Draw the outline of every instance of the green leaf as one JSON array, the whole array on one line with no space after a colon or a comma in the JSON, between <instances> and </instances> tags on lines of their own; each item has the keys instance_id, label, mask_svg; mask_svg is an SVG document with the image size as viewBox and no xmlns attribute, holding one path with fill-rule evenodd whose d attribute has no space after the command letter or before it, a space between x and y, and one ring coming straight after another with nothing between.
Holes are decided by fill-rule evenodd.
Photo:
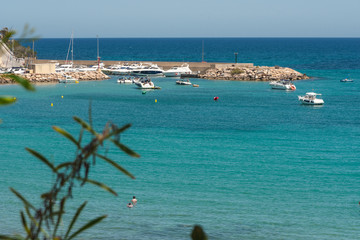
<instances>
[{"instance_id":1,"label":"green leaf","mask_svg":"<svg viewBox=\"0 0 360 240\"><path fill-rule=\"evenodd\" d=\"M70 236L68 240L70 240L75 237L82 232L96 224L103 220L103 219L107 217L107 215L102 215L104 216L101 216L88 222L87 224L80 228L80 229Z\"/></svg>"},{"instance_id":2,"label":"green leaf","mask_svg":"<svg viewBox=\"0 0 360 240\"><path fill-rule=\"evenodd\" d=\"M71 222L65 235L64 239L67 239L68 235L69 235L71 230L73 226L76 222L78 217L85 206L86 206L87 202L86 200L77 210Z\"/></svg>"},{"instance_id":3,"label":"green leaf","mask_svg":"<svg viewBox=\"0 0 360 240\"><path fill-rule=\"evenodd\" d=\"M120 171L124 173L126 175L133 179L135 179L135 178L132 174L122 167L112 160L102 155L98 154L96 154L96 156L104 160L112 165Z\"/></svg>"},{"instance_id":4,"label":"green leaf","mask_svg":"<svg viewBox=\"0 0 360 240\"><path fill-rule=\"evenodd\" d=\"M52 163L39 153L29 148L25 148L25 149L37 158L43 162L51 168L53 172L57 173L57 171L55 167L54 167Z\"/></svg>"},{"instance_id":5,"label":"green leaf","mask_svg":"<svg viewBox=\"0 0 360 240\"><path fill-rule=\"evenodd\" d=\"M99 187L111 193L116 196L118 196L116 192L106 185L102 183L98 182L94 180L81 178L82 177L77 177L78 180L88 182L86 183L90 183Z\"/></svg>"},{"instance_id":6,"label":"green leaf","mask_svg":"<svg viewBox=\"0 0 360 240\"><path fill-rule=\"evenodd\" d=\"M73 162L65 162L60 164L55 168L56 170L57 171L64 167L70 166L75 163Z\"/></svg>"},{"instance_id":7,"label":"green leaf","mask_svg":"<svg viewBox=\"0 0 360 240\"><path fill-rule=\"evenodd\" d=\"M119 142L115 140L111 139L109 140L111 141L118 147L123 151L130 156L138 158L141 156L135 152Z\"/></svg>"},{"instance_id":8,"label":"green leaf","mask_svg":"<svg viewBox=\"0 0 360 240\"><path fill-rule=\"evenodd\" d=\"M72 135L63 129L60 128L56 126L51 127L57 132L59 133L71 141L79 148L81 148L80 144L78 143Z\"/></svg>"},{"instance_id":9,"label":"green leaf","mask_svg":"<svg viewBox=\"0 0 360 240\"><path fill-rule=\"evenodd\" d=\"M36 208L31 204L18 192L14 189L10 187L10 190L23 202L25 206L29 207L34 210L36 210Z\"/></svg>"},{"instance_id":10,"label":"green leaf","mask_svg":"<svg viewBox=\"0 0 360 240\"><path fill-rule=\"evenodd\" d=\"M31 232L27 225L26 219L24 214L21 210L21 218L23 226L28 236L32 235L31 234Z\"/></svg>"},{"instance_id":11,"label":"green leaf","mask_svg":"<svg viewBox=\"0 0 360 240\"><path fill-rule=\"evenodd\" d=\"M14 74L5 74L4 77L9 78L20 84L22 86L27 90L31 91L35 91L35 89L33 85L27 80L26 79L21 77Z\"/></svg>"},{"instance_id":12,"label":"green leaf","mask_svg":"<svg viewBox=\"0 0 360 240\"><path fill-rule=\"evenodd\" d=\"M6 97L2 96L4 97L0 97L0 105L6 105L11 104L15 102L16 102L16 98L14 97L12 97L8 96L10 97Z\"/></svg>"},{"instance_id":13,"label":"green leaf","mask_svg":"<svg viewBox=\"0 0 360 240\"><path fill-rule=\"evenodd\" d=\"M10 236L4 235L0 235L0 240L23 240L26 238L20 237Z\"/></svg>"},{"instance_id":14,"label":"green leaf","mask_svg":"<svg viewBox=\"0 0 360 240\"><path fill-rule=\"evenodd\" d=\"M90 125L81 119L81 118L74 116L73 119L77 122L85 129L92 133L93 135L97 136L98 134L92 129Z\"/></svg>"},{"instance_id":15,"label":"green leaf","mask_svg":"<svg viewBox=\"0 0 360 240\"><path fill-rule=\"evenodd\" d=\"M122 127L118 129L117 129L110 134L105 137L104 139L107 139L114 135L117 135L123 132L127 129L131 127L131 124L127 124Z\"/></svg>"},{"instance_id":16,"label":"green leaf","mask_svg":"<svg viewBox=\"0 0 360 240\"><path fill-rule=\"evenodd\" d=\"M60 204L60 208L58 212L54 213L55 214L58 216L56 224L53 232L53 236L56 236L57 231L61 221L63 213L64 213L64 208L66 200L66 198L63 198Z\"/></svg>"}]
</instances>

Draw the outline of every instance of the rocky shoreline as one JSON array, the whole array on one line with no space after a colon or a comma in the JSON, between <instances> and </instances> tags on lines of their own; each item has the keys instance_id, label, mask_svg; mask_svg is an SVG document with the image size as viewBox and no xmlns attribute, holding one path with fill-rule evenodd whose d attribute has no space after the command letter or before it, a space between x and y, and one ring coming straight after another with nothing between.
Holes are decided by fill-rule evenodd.
<instances>
[{"instance_id":1,"label":"rocky shoreline","mask_svg":"<svg viewBox=\"0 0 360 240\"><path fill-rule=\"evenodd\" d=\"M42 74L27 73L27 74L20 75L32 83L36 84L37 83L58 83L60 78L61 79L65 79L64 73L60 73ZM102 80L109 79L110 77L105 74L101 72L95 71L90 71L86 72L68 72L65 74L81 81ZM12 80L5 77L0 75L0 84L11 84L16 83Z\"/></svg>"},{"instance_id":2,"label":"rocky shoreline","mask_svg":"<svg viewBox=\"0 0 360 240\"><path fill-rule=\"evenodd\" d=\"M310 79L306 74L303 74L290 68L279 67L277 66L273 67L263 66L254 66L252 67L225 67L223 68L219 67L207 70L204 74L200 74L199 77L201 78L215 80L221 80L244 81L264 81L283 80L281 79L290 80L295 80Z\"/></svg>"}]
</instances>

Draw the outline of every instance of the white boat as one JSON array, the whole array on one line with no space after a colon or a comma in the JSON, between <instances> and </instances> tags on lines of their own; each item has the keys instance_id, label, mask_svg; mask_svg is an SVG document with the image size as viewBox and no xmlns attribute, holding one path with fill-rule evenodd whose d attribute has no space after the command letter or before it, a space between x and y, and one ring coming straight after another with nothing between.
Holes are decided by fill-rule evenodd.
<instances>
[{"instance_id":1,"label":"white boat","mask_svg":"<svg viewBox=\"0 0 360 240\"><path fill-rule=\"evenodd\" d=\"M151 65L143 68L137 69L133 69L131 74L137 76L156 76L161 77L159 76L164 76L164 70L160 68L155 64L153 64Z\"/></svg>"},{"instance_id":2,"label":"white boat","mask_svg":"<svg viewBox=\"0 0 360 240\"><path fill-rule=\"evenodd\" d=\"M298 99L303 103L301 104L310 105L322 105L324 104L324 100L320 98L318 98L316 97L322 95L314 92L309 92L304 96L298 96Z\"/></svg>"},{"instance_id":3,"label":"white boat","mask_svg":"<svg viewBox=\"0 0 360 240\"><path fill-rule=\"evenodd\" d=\"M181 85L191 85L192 84L189 80L189 79L185 80L180 80L176 81L176 84Z\"/></svg>"},{"instance_id":4,"label":"white boat","mask_svg":"<svg viewBox=\"0 0 360 240\"><path fill-rule=\"evenodd\" d=\"M59 83L78 83L78 79L76 79L68 75L63 76L66 78L64 79L59 79Z\"/></svg>"},{"instance_id":5,"label":"white boat","mask_svg":"<svg viewBox=\"0 0 360 240\"><path fill-rule=\"evenodd\" d=\"M150 80L152 79L146 78L143 79L139 81L134 83L140 88L143 89L154 89L155 87L154 83Z\"/></svg>"},{"instance_id":6,"label":"white boat","mask_svg":"<svg viewBox=\"0 0 360 240\"><path fill-rule=\"evenodd\" d=\"M129 77L121 77L123 78L119 78L117 81L118 83L127 84L132 84L133 82L133 78Z\"/></svg>"},{"instance_id":7,"label":"white boat","mask_svg":"<svg viewBox=\"0 0 360 240\"><path fill-rule=\"evenodd\" d=\"M346 78L341 80L339 81L341 82L353 82L353 80L351 79Z\"/></svg>"},{"instance_id":8,"label":"white boat","mask_svg":"<svg viewBox=\"0 0 360 240\"><path fill-rule=\"evenodd\" d=\"M100 63L99 65L94 65L90 67L79 68L77 69L81 72L93 71L97 71L99 68L100 70L104 69L104 63Z\"/></svg>"},{"instance_id":9,"label":"white boat","mask_svg":"<svg viewBox=\"0 0 360 240\"><path fill-rule=\"evenodd\" d=\"M292 91L296 90L296 87L295 86L291 81L287 80L281 80L279 81L272 81L268 84L270 85L272 89L288 90L292 90Z\"/></svg>"},{"instance_id":10,"label":"white boat","mask_svg":"<svg viewBox=\"0 0 360 240\"><path fill-rule=\"evenodd\" d=\"M185 63L180 66L176 66L171 68L163 73L165 76L166 77L181 77L181 74L191 74L192 72L189 67L189 66L190 65Z\"/></svg>"},{"instance_id":11,"label":"white boat","mask_svg":"<svg viewBox=\"0 0 360 240\"><path fill-rule=\"evenodd\" d=\"M65 62L65 64L61 65L56 65L55 71L58 72L74 72L78 71L78 69L74 67L73 60L73 34L72 32L71 36L68 50ZM68 60L70 51L71 53L71 61Z\"/></svg>"}]
</instances>

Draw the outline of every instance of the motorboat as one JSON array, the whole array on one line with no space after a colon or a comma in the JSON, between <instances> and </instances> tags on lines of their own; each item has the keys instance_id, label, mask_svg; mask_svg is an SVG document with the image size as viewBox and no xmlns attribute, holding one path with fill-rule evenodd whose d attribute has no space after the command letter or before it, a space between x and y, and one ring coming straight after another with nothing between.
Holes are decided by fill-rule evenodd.
<instances>
[{"instance_id":1,"label":"motorboat","mask_svg":"<svg viewBox=\"0 0 360 240\"><path fill-rule=\"evenodd\" d=\"M25 72L26 72L24 68L18 67L14 67L10 69L11 73L16 74L25 74Z\"/></svg>"},{"instance_id":2,"label":"motorboat","mask_svg":"<svg viewBox=\"0 0 360 240\"><path fill-rule=\"evenodd\" d=\"M65 64L57 66L55 69L56 72L74 72L78 71L78 69L74 67L73 63L69 63L71 64Z\"/></svg>"},{"instance_id":3,"label":"motorboat","mask_svg":"<svg viewBox=\"0 0 360 240\"><path fill-rule=\"evenodd\" d=\"M99 63L98 65L94 65L90 67L79 68L78 70L81 72L94 71L98 71L99 68L100 70L104 69L104 65L105 67L104 63Z\"/></svg>"},{"instance_id":4,"label":"motorboat","mask_svg":"<svg viewBox=\"0 0 360 240\"><path fill-rule=\"evenodd\" d=\"M176 81L176 84L181 85L191 85L192 84L189 80L189 79L185 80L180 80Z\"/></svg>"},{"instance_id":5,"label":"motorboat","mask_svg":"<svg viewBox=\"0 0 360 240\"><path fill-rule=\"evenodd\" d=\"M129 77L121 77L123 78L119 78L117 81L118 83L127 84L131 84L135 81L133 79L135 78Z\"/></svg>"},{"instance_id":6,"label":"motorboat","mask_svg":"<svg viewBox=\"0 0 360 240\"><path fill-rule=\"evenodd\" d=\"M346 78L341 80L339 81L341 82L353 82L353 80L351 79Z\"/></svg>"},{"instance_id":7,"label":"motorboat","mask_svg":"<svg viewBox=\"0 0 360 240\"><path fill-rule=\"evenodd\" d=\"M296 90L296 88L294 84L289 80L282 80L278 81L272 81L268 84L270 85L272 89L288 90L292 90L292 91Z\"/></svg>"},{"instance_id":8,"label":"motorboat","mask_svg":"<svg viewBox=\"0 0 360 240\"><path fill-rule=\"evenodd\" d=\"M321 95L321 94L313 92L309 92L304 96L298 96L298 99L303 103L301 104L310 105L322 105L324 104L324 100L320 98L318 98L316 97Z\"/></svg>"},{"instance_id":9,"label":"motorboat","mask_svg":"<svg viewBox=\"0 0 360 240\"><path fill-rule=\"evenodd\" d=\"M66 78L64 79L59 79L59 83L77 83L79 82L78 79L76 79L68 75L63 76Z\"/></svg>"},{"instance_id":10,"label":"motorboat","mask_svg":"<svg viewBox=\"0 0 360 240\"><path fill-rule=\"evenodd\" d=\"M180 66L176 66L171 68L168 70L164 71L164 73L165 77L181 77L181 74L191 74L192 72L189 67L189 66L190 65L185 63Z\"/></svg>"},{"instance_id":11,"label":"motorboat","mask_svg":"<svg viewBox=\"0 0 360 240\"><path fill-rule=\"evenodd\" d=\"M132 75L139 76L156 76L161 77L159 76L164 76L164 70L160 68L155 64L153 64L151 65L143 68L137 69L133 69L131 73Z\"/></svg>"},{"instance_id":12,"label":"motorboat","mask_svg":"<svg viewBox=\"0 0 360 240\"><path fill-rule=\"evenodd\" d=\"M139 80L141 81L135 82L135 86L136 84L139 88L144 89L155 89L155 85L154 84L151 80L150 78L142 78L144 79Z\"/></svg>"}]
</instances>

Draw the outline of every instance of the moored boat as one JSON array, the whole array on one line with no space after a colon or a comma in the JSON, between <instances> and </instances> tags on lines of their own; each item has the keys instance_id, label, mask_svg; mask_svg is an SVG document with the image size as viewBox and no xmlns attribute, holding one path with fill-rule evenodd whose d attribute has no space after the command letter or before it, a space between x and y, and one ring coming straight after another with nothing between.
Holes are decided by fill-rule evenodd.
<instances>
[{"instance_id":1,"label":"moored boat","mask_svg":"<svg viewBox=\"0 0 360 240\"><path fill-rule=\"evenodd\" d=\"M191 74L192 72L189 67L189 66L190 65L185 63L180 66L176 66L171 68L168 70L164 71L165 78L166 77L181 77L182 74Z\"/></svg>"},{"instance_id":2,"label":"moored boat","mask_svg":"<svg viewBox=\"0 0 360 240\"><path fill-rule=\"evenodd\" d=\"M278 81L272 81L268 84L270 85L272 89L287 90L292 90L292 91L296 90L296 88L294 84L289 80L282 80Z\"/></svg>"},{"instance_id":3,"label":"moored boat","mask_svg":"<svg viewBox=\"0 0 360 240\"><path fill-rule=\"evenodd\" d=\"M68 75L63 76L66 78L64 79L59 79L59 83L77 83L79 82L78 79L76 79Z\"/></svg>"},{"instance_id":4,"label":"moored boat","mask_svg":"<svg viewBox=\"0 0 360 240\"><path fill-rule=\"evenodd\" d=\"M185 80L180 80L176 81L176 84L181 85L191 85L192 84L189 80L189 79Z\"/></svg>"},{"instance_id":5,"label":"moored boat","mask_svg":"<svg viewBox=\"0 0 360 240\"><path fill-rule=\"evenodd\" d=\"M318 98L316 97L321 95L321 94L313 92L309 92L304 96L298 96L299 101L303 102L302 103L302 104L309 105L322 105L324 104L324 100L320 98Z\"/></svg>"},{"instance_id":6,"label":"moored boat","mask_svg":"<svg viewBox=\"0 0 360 240\"><path fill-rule=\"evenodd\" d=\"M135 85L142 89L155 89L155 85L154 84L151 80L150 78L145 78L137 82L135 82Z\"/></svg>"},{"instance_id":7,"label":"moored boat","mask_svg":"<svg viewBox=\"0 0 360 240\"><path fill-rule=\"evenodd\" d=\"M353 80L352 79L344 78L346 79L341 79L340 82L353 82Z\"/></svg>"}]
</instances>

